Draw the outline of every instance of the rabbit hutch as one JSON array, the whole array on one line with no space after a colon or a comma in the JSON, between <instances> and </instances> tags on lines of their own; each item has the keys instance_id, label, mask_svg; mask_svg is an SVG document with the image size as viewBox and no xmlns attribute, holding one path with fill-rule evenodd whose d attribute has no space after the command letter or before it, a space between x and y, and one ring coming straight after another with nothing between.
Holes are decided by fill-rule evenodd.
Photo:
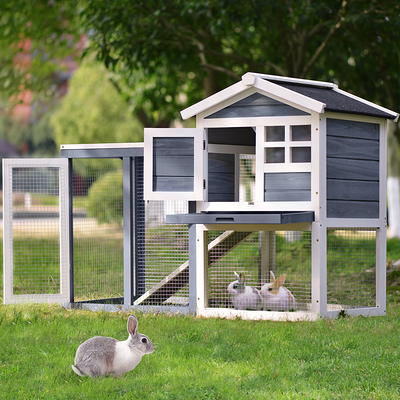
<instances>
[{"instance_id":1,"label":"rabbit hutch","mask_svg":"<svg viewBox=\"0 0 400 400\"><path fill-rule=\"evenodd\" d=\"M336 84L246 72L242 80L182 111L182 119L196 118L196 128L158 129L145 129L144 146L144 200L188 200L190 212L167 215L166 223L187 224L189 231L190 300L192 309L198 316L258 319L293 320L310 320L320 317L336 317L340 313L371 316L385 314L386 246L386 166L387 122L397 118L399 114L340 90ZM168 287L168 278L162 285Z\"/></svg>"},{"instance_id":2,"label":"rabbit hutch","mask_svg":"<svg viewBox=\"0 0 400 400\"><path fill-rule=\"evenodd\" d=\"M340 314L373 316L386 314L386 154L388 121L397 119L398 114L343 91L331 83L252 73L246 73L240 81L182 111L182 119L195 118L195 128L145 128L144 143L127 143L63 145L58 159L3 159L4 235L4 302L61 302L73 307L110 310L123 307L149 311L185 312L205 317L287 320L311 320L321 317L334 318ZM79 175L90 176L91 182L76 180Z\"/></svg>"}]
</instances>

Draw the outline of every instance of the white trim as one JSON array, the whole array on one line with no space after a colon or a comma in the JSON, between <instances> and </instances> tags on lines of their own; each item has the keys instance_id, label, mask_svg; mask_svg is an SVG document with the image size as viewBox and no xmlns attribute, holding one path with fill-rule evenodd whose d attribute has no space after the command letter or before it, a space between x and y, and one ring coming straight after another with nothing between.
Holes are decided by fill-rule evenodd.
<instances>
[{"instance_id":1,"label":"white trim","mask_svg":"<svg viewBox=\"0 0 400 400\"><path fill-rule=\"evenodd\" d=\"M301 321L315 321L319 318L316 313L304 311L285 312L263 311L259 311L239 310L224 308L205 308L203 309L198 309L197 316L199 317L214 318L235 319L239 318L245 320L261 320L284 321L290 322Z\"/></svg>"},{"instance_id":2,"label":"white trim","mask_svg":"<svg viewBox=\"0 0 400 400\"><path fill-rule=\"evenodd\" d=\"M256 128L256 168L255 177L254 200L255 202L264 203L264 151L265 153L264 146L264 141L266 130L265 126L261 126L257 125Z\"/></svg>"},{"instance_id":3,"label":"white trim","mask_svg":"<svg viewBox=\"0 0 400 400\"><path fill-rule=\"evenodd\" d=\"M196 124L198 128L199 127L215 128L224 127L243 127L266 126L277 126L282 125L282 120L284 120L285 124L292 125L307 125L311 124L311 115L303 115L305 116L267 117L251 117L219 118L215 118L205 119L198 117Z\"/></svg>"},{"instance_id":4,"label":"white trim","mask_svg":"<svg viewBox=\"0 0 400 400\"><path fill-rule=\"evenodd\" d=\"M293 211L314 211L313 205L311 201L294 201L282 202L278 201L260 202L208 202L204 201L199 204L197 212L206 211L274 211L278 212Z\"/></svg>"},{"instance_id":5,"label":"white trim","mask_svg":"<svg viewBox=\"0 0 400 400\"><path fill-rule=\"evenodd\" d=\"M64 144L60 145L60 150L76 150L97 149L109 149L132 148L143 148L144 146L144 142L133 142L131 143L107 143L85 144Z\"/></svg>"},{"instance_id":6,"label":"white trim","mask_svg":"<svg viewBox=\"0 0 400 400\"><path fill-rule=\"evenodd\" d=\"M275 96L281 101L297 108L302 107L310 111L318 113L322 113L326 105L323 103L299 93L283 87L277 84L264 80L260 78L256 77L255 81L253 86L261 92L261 94L264 94L270 97Z\"/></svg>"},{"instance_id":7,"label":"white trim","mask_svg":"<svg viewBox=\"0 0 400 400\"><path fill-rule=\"evenodd\" d=\"M268 173L289 172L313 172L311 163L292 163L288 162L290 163L264 163L263 170L264 173ZM307 146L310 147L312 146Z\"/></svg>"},{"instance_id":8,"label":"white trim","mask_svg":"<svg viewBox=\"0 0 400 400\"><path fill-rule=\"evenodd\" d=\"M312 274L311 278L312 290L312 310L322 316L326 316L327 306L327 229L319 222L317 221L312 224L312 255L311 253L312 261Z\"/></svg>"},{"instance_id":9,"label":"white trim","mask_svg":"<svg viewBox=\"0 0 400 400\"><path fill-rule=\"evenodd\" d=\"M371 123L380 124L385 120L381 118L364 115L346 113L342 113L332 112L326 111L328 112L324 113L324 117L328 119L328 118L332 119L345 120Z\"/></svg>"},{"instance_id":10,"label":"white trim","mask_svg":"<svg viewBox=\"0 0 400 400\"><path fill-rule=\"evenodd\" d=\"M211 153L233 154L255 154L255 146L249 146L233 145L211 144L209 142L208 147L208 152Z\"/></svg>"},{"instance_id":11,"label":"white trim","mask_svg":"<svg viewBox=\"0 0 400 400\"><path fill-rule=\"evenodd\" d=\"M336 87L336 88L333 89L334 91L341 94L358 101L374 108L387 113L395 117L395 122L396 122L400 114L381 106L364 99ZM380 117L383 118L385 117Z\"/></svg>"},{"instance_id":12,"label":"white trim","mask_svg":"<svg viewBox=\"0 0 400 400\"><path fill-rule=\"evenodd\" d=\"M258 92L263 95L267 96L301 110L307 112L315 112L320 113L324 111L325 104L316 100L276 84L254 76L250 85L248 81L240 81L220 91L181 111L181 115L184 120L194 116L204 118L209 115L255 92Z\"/></svg>"},{"instance_id":13,"label":"white trim","mask_svg":"<svg viewBox=\"0 0 400 400\"><path fill-rule=\"evenodd\" d=\"M270 79L272 80L285 82L298 84L325 87L335 88L338 86L332 82L320 81L310 80L297 78L287 77L276 75L257 73L251 72L247 72L242 76L242 80L247 81L248 76L253 76L268 80Z\"/></svg>"},{"instance_id":14,"label":"white trim","mask_svg":"<svg viewBox=\"0 0 400 400\"><path fill-rule=\"evenodd\" d=\"M383 309L379 307L366 307L364 308L357 308L338 310L331 310L326 312L324 316L324 317L334 319L338 317L340 312L344 311L345 315L352 316L352 317L357 316L363 316L367 317L376 316L382 316L386 315L386 311Z\"/></svg>"},{"instance_id":15,"label":"white trim","mask_svg":"<svg viewBox=\"0 0 400 400\"><path fill-rule=\"evenodd\" d=\"M191 117L200 113L214 105L222 102L238 94L247 89L247 86L240 81L220 91L181 111L182 120L183 119L185 120Z\"/></svg>"},{"instance_id":16,"label":"white trim","mask_svg":"<svg viewBox=\"0 0 400 400\"><path fill-rule=\"evenodd\" d=\"M319 221L323 224L326 224L327 206L327 155L326 146L327 142L326 121L326 117L318 116L312 127L312 129L315 134L312 138L314 141L312 151L312 164L313 172L311 177L312 181L312 200L314 205L315 215L315 220Z\"/></svg>"},{"instance_id":17,"label":"white trim","mask_svg":"<svg viewBox=\"0 0 400 400\"><path fill-rule=\"evenodd\" d=\"M206 284L207 280L208 264L208 254L207 237L207 233L203 225L197 223L196 228L196 256L195 254L196 262L196 290L197 294L196 301L196 310L203 309L206 303L207 289Z\"/></svg>"},{"instance_id":18,"label":"white trim","mask_svg":"<svg viewBox=\"0 0 400 400\"><path fill-rule=\"evenodd\" d=\"M204 200L205 196L205 191L203 187L203 179L208 176L206 172L207 164L205 157L206 151L203 151L203 140L206 140L206 133L204 129L200 128L144 128L144 200ZM189 192L171 191L153 191L153 139L156 137L194 137L194 190Z\"/></svg>"},{"instance_id":19,"label":"white trim","mask_svg":"<svg viewBox=\"0 0 400 400\"><path fill-rule=\"evenodd\" d=\"M375 219L353 218L326 218L326 224L327 228L376 228L385 227L385 224L379 219Z\"/></svg>"},{"instance_id":20,"label":"white trim","mask_svg":"<svg viewBox=\"0 0 400 400\"><path fill-rule=\"evenodd\" d=\"M4 267L3 287L4 295L4 304L23 303L29 302L38 303L67 303L70 299L70 278L69 270L70 262L68 248L68 220L69 216L68 209L68 160L61 158L39 158L35 159L23 158L16 159L3 159L3 183L4 195L3 218L3 241L4 257L3 255ZM17 295L13 293L14 268L13 247L13 205L12 196L13 192L12 171L13 168L47 168L50 167L59 168L59 211L60 215L59 220L60 282L60 292L56 294L31 294Z\"/></svg>"}]
</instances>

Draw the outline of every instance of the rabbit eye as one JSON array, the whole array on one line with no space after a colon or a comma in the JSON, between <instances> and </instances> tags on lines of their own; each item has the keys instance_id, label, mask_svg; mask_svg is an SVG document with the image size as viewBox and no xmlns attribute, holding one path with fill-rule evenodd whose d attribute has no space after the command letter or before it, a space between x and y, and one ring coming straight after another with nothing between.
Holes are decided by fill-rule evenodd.
<instances>
[{"instance_id":1,"label":"rabbit eye","mask_svg":"<svg viewBox=\"0 0 400 400\"><path fill-rule=\"evenodd\" d=\"M272 291L273 290L270 286L268 289L268 291Z\"/></svg>"},{"instance_id":2,"label":"rabbit eye","mask_svg":"<svg viewBox=\"0 0 400 400\"><path fill-rule=\"evenodd\" d=\"M233 289L237 289L238 288L238 284L234 284L233 287Z\"/></svg>"},{"instance_id":3,"label":"rabbit eye","mask_svg":"<svg viewBox=\"0 0 400 400\"><path fill-rule=\"evenodd\" d=\"M147 339L146 338L142 338L141 341L143 343L147 343Z\"/></svg>"}]
</instances>

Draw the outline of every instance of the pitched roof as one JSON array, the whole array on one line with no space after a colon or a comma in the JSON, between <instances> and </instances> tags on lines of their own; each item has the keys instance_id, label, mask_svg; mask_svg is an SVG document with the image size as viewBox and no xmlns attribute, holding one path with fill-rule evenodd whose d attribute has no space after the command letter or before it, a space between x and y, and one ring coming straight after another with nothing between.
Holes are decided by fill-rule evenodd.
<instances>
[{"instance_id":1,"label":"pitched roof","mask_svg":"<svg viewBox=\"0 0 400 400\"><path fill-rule=\"evenodd\" d=\"M262 94L269 95L274 95L281 100L286 101L313 112L322 113L326 111L365 115L390 119L397 119L399 114L339 89L336 84L329 82L316 81L262 74L248 72L242 76L242 80L203 100L181 111L182 118L186 119L203 112L245 91L252 87Z\"/></svg>"},{"instance_id":2,"label":"pitched roof","mask_svg":"<svg viewBox=\"0 0 400 400\"><path fill-rule=\"evenodd\" d=\"M394 115L377 108L369 105L353 98L336 90L338 88L332 87L324 87L305 84L297 84L286 82L276 82L281 86L321 102L325 103L325 111L339 112L344 113L358 114L384 118L391 119L396 119Z\"/></svg>"}]
</instances>

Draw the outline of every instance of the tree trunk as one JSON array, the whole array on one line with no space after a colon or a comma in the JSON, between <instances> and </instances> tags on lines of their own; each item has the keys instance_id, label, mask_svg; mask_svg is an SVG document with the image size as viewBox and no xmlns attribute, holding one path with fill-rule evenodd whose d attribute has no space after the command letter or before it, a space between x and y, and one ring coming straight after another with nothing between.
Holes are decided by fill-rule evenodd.
<instances>
[{"instance_id":1,"label":"tree trunk","mask_svg":"<svg viewBox=\"0 0 400 400\"><path fill-rule=\"evenodd\" d=\"M399 157L400 153L399 148L399 142L395 133L398 126L391 122L389 127L388 148L388 180L387 184L388 200L388 223L389 227L387 236L400 238L400 162Z\"/></svg>"}]
</instances>

